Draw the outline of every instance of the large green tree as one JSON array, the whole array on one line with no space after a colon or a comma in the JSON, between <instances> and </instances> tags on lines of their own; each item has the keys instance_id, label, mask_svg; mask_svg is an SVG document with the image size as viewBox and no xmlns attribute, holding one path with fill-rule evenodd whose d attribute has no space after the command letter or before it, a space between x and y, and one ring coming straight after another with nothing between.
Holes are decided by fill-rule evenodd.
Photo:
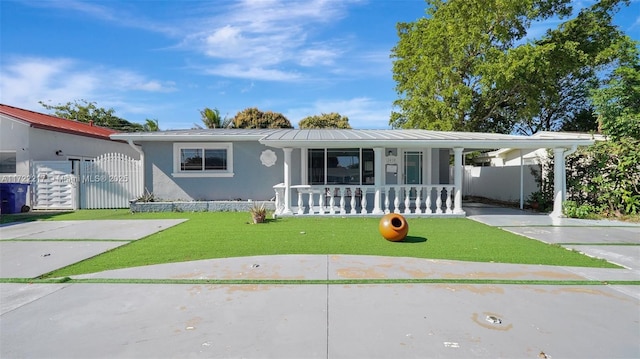
<instances>
[{"instance_id":1,"label":"large green tree","mask_svg":"<svg viewBox=\"0 0 640 359\"><path fill-rule=\"evenodd\" d=\"M328 128L347 129L351 129L348 117L342 116L338 113L333 112L327 114L323 113L320 115L315 115L306 117L299 122L298 125L300 129L309 129Z\"/></svg>"},{"instance_id":2,"label":"large green tree","mask_svg":"<svg viewBox=\"0 0 640 359\"><path fill-rule=\"evenodd\" d=\"M640 141L640 62L636 53L635 63L621 66L617 68L606 82L605 86L592 92L592 97L595 108L602 131L614 140L629 137Z\"/></svg>"},{"instance_id":3,"label":"large green tree","mask_svg":"<svg viewBox=\"0 0 640 359\"><path fill-rule=\"evenodd\" d=\"M263 112L255 108L247 108L237 113L233 120L233 127L238 128L293 128L289 120L284 115L270 111Z\"/></svg>"},{"instance_id":4,"label":"large green tree","mask_svg":"<svg viewBox=\"0 0 640 359\"><path fill-rule=\"evenodd\" d=\"M428 0L427 16L413 23L398 23L399 42L392 52L394 77L399 98L394 102L397 110L393 112L390 123L393 127L467 131L512 132L516 129L526 133L560 128L564 120L588 107L588 92L596 83L594 75L596 71L616 57L614 46L623 36L611 23L611 17L621 1L603 1L583 10L574 18L565 22L558 28L548 32L539 41L524 41L532 22L555 16L563 18L572 13L568 0Z\"/></svg>"},{"instance_id":5,"label":"large green tree","mask_svg":"<svg viewBox=\"0 0 640 359\"><path fill-rule=\"evenodd\" d=\"M87 123L91 122L98 126L105 127L124 132L135 132L144 131L145 129L142 124L133 123L114 115L115 111L113 108L106 109L97 106L96 102L89 102L85 100L76 100L73 102L68 102L64 104L53 105L47 104L41 101L39 103L48 110L53 111L54 116Z\"/></svg>"},{"instance_id":6,"label":"large green tree","mask_svg":"<svg viewBox=\"0 0 640 359\"><path fill-rule=\"evenodd\" d=\"M612 23L614 15L620 5L618 1L600 1L587 8L581 9L577 16L561 24L558 28L550 30L540 40L517 47L510 51L509 55L520 61L524 69L514 83L518 86L522 101L517 114L517 128L521 133L529 134L544 130L549 131L563 128L580 127L578 123L572 124L571 121L579 121L584 118L576 116L592 109L589 97L590 92L599 86L598 76L609 66L627 57L627 49L635 46L630 39ZM525 51L526 55L518 54Z\"/></svg>"}]
</instances>

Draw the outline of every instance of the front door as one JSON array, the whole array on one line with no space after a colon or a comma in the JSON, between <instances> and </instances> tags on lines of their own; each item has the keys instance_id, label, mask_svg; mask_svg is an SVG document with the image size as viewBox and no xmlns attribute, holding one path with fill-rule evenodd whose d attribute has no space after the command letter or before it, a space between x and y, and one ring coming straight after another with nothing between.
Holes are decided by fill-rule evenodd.
<instances>
[{"instance_id":1,"label":"front door","mask_svg":"<svg viewBox=\"0 0 640 359\"><path fill-rule=\"evenodd\" d=\"M418 151L408 151L404 153L404 184L417 185L423 183L422 179L423 167L423 157L422 152Z\"/></svg>"}]
</instances>

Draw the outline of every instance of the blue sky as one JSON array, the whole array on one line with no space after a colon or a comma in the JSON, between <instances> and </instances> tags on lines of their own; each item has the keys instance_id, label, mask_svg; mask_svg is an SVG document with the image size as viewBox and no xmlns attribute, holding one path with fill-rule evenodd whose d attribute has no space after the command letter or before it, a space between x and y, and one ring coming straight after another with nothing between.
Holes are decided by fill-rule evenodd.
<instances>
[{"instance_id":1,"label":"blue sky","mask_svg":"<svg viewBox=\"0 0 640 359\"><path fill-rule=\"evenodd\" d=\"M201 123L199 111L205 107L218 108L223 116L233 117L238 111L251 107L283 113L295 127L302 118L322 113L337 112L350 118L351 127L363 129L387 128L393 101L397 98L392 77L390 51L397 42L395 23L414 21L425 14L424 0L356 0L152 1L20 1L0 0L0 103L47 113L38 100L55 105L81 99L96 102L99 107L115 108L115 114L130 121L143 123L146 118L158 119L161 129L185 129ZM614 22L635 40L640 40L640 0L633 0L629 7L623 7ZM543 34L546 28L558 25L557 19L536 24L530 31L531 38ZM594 2L574 1L575 9Z\"/></svg>"}]
</instances>

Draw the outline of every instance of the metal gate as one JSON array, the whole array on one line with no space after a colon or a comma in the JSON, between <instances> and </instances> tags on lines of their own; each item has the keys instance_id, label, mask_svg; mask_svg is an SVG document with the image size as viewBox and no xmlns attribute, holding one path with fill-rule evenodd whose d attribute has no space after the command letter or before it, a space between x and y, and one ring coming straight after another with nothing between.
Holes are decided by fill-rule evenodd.
<instances>
[{"instance_id":1,"label":"metal gate","mask_svg":"<svg viewBox=\"0 0 640 359\"><path fill-rule=\"evenodd\" d=\"M140 160L136 160L126 155L117 153L109 153L101 156L92 161L81 162L80 167L80 208L87 209L128 208L130 200L140 197L142 194L142 166Z\"/></svg>"},{"instance_id":2,"label":"metal gate","mask_svg":"<svg viewBox=\"0 0 640 359\"><path fill-rule=\"evenodd\" d=\"M77 192L77 177L71 174L71 162L67 161L34 161L32 165L30 186L31 198L32 209L68 210L78 209Z\"/></svg>"}]
</instances>

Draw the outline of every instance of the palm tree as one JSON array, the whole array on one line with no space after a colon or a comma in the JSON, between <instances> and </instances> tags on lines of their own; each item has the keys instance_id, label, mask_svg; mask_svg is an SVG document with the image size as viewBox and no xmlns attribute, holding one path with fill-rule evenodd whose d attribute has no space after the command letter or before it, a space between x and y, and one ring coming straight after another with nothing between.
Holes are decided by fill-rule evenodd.
<instances>
[{"instance_id":1,"label":"palm tree","mask_svg":"<svg viewBox=\"0 0 640 359\"><path fill-rule=\"evenodd\" d=\"M220 116L219 110L217 108L211 109L207 107L205 109L200 111L202 121L207 128L218 128L222 127L222 122Z\"/></svg>"},{"instance_id":2,"label":"palm tree","mask_svg":"<svg viewBox=\"0 0 640 359\"><path fill-rule=\"evenodd\" d=\"M145 123L143 126L143 131L150 132L156 131L160 131L159 124L157 119L147 119L146 118Z\"/></svg>"}]
</instances>

